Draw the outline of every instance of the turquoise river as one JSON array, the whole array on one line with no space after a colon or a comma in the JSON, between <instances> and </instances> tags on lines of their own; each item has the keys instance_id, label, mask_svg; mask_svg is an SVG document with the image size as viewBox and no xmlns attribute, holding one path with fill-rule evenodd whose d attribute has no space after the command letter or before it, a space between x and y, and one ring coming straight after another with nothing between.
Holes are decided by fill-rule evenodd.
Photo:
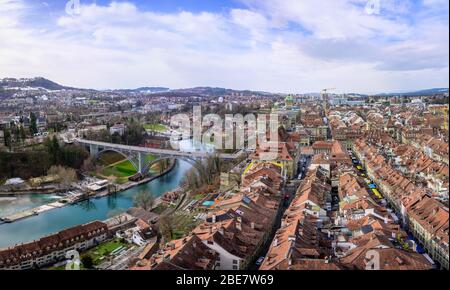
<instances>
[{"instance_id":1,"label":"turquoise river","mask_svg":"<svg viewBox=\"0 0 450 290\"><path fill-rule=\"evenodd\" d=\"M96 220L104 220L114 215L124 212L129 208L133 206L133 196L138 192L142 190L149 190L158 196L175 189L179 187L186 173L193 166L189 163L178 159L174 169L167 174L150 182L127 190L114 195L81 202L45 212L38 215L30 217L11 223L0 224L0 248L3 248L35 240L39 238L79 224L83 224ZM3 205L0 201L0 216L13 209L16 211L35 207L49 202L49 199L55 199L55 196L30 195L15 201L7 201ZM192 140L180 141L180 149L183 151L192 151ZM214 149L207 145L199 145L201 151L213 151Z\"/></svg>"}]
</instances>

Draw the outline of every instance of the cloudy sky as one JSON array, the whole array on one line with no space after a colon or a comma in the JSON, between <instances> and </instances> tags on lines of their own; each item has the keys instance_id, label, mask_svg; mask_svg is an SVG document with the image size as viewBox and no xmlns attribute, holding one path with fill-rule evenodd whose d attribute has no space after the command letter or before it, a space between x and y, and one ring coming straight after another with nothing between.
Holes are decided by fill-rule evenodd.
<instances>
[{"instance_id":1,"label":"cloudy sky","mask_svg":"<svg viewBox=\"0 0 450 290\"><path fill-rule=\"evenodd\" d=\"M377 93L449 86L449 0L183 0L145 0L141 1L79 0L81 7L65 6L69 2L78 0L0 0L0 77L27 77L42 76L68 86L102 89L107 88L133 88L143 86L164 86L172 88L183 88L197 86L213 86L287 93L316 92L324 88L335 87L337 92Z\"/></svg>"}]
</instances>

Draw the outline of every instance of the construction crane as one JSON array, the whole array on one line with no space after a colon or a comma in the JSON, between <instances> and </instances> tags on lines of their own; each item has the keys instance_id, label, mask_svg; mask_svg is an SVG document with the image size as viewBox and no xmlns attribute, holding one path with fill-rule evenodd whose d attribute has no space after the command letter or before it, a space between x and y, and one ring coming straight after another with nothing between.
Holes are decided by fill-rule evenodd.
<instances>
[{"instance_id":1,"label":"construction crane","mask_svg":"<svg viewBox=\"0 0 450 290\"><path fill-rule=\"evenodd\" d=\"M328 108L329 98L327 92L333 90L337 89L335 88L327 88L322 90L322 96L323 106L325 113L325 117L328 113Z\"/></svg>"},{"instance_id":2,"label":"construction crane","mask_svg":"<svg viewBox=\"0 0 450 290\"><path fill-rule=\"evenodd\" d=\"M326 94L327 92L332 90L336 90L336 88L325 88L327 89L323 89L322 92Z\"/></svg>"}]
</instances>

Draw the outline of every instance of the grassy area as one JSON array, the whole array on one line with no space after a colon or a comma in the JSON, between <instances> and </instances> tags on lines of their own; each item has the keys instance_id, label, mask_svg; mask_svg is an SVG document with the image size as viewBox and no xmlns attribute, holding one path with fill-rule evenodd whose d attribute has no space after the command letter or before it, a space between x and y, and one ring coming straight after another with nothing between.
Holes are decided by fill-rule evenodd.
<instances>
[{"instance_id":1,"label":"grassy area","mask_svg":"<svg viewBox=\"0 0 450 290\"><path fill-rule=\"evenodd\" d=\"M120 175L118 176L130 176L136 174L137 171L136 170L130 161L126 160L125 160L113 166L113 167Z\"/></svg>"},{"instance_id":2,"label":"grassy area","mask_svg":"<svg viewBox=\"0 0 450 290\"><path fill-rule=\"evenodd\" d=\"M137 173L137 171L131 162L125 159L119 154L112 152L107 152L101 156L101 164L105 166L100 172L101 175L106 176L113 176L117 178L117 183L125 183L128 177L132 176ZM145 158L146 164L156 159L156 157L152 155L147 155Z\"/></svg>"},{"instance_id":3,"label":"grassy area","mask_svg":"<svg viewBox=\"0 0 450 290\"><path fill-rule=\"evenodd\" d=\"M161 214L168 208L167 206L163 204L160 204L151 211L157 214Z\"/></svg>"},{"instance_id":4,"label":"grassy area","mask_svg":"<svg viewBox=\"0 0 450 290\"><path fill-rule=\"evenodd\" d=\"M100 174L106 176L112 176L120 178L123 177L128 177L133 175L136 174L136 170L131 163L127 160L125 160L115 165L106 167L101 170Z\"/></svg>"},{"instance_id":5,"label":"grassy area","mask_svg":"<svg viewBox=\"0 0 450 290\"><path fill-rule=\"evenodd\" d=\"M153 131L162 133L163 132L167 131L168 129L165 125L161 124L145 124L144 127L144 129Z\"/></svg>"},{"instance_id":6,"label":"grassy area","mask_svg":"<svg viewBox=\"0 0 450 290\"><path fill-rule=\"evenodd\" d=\"M120 239L117 238L110 241L101 244L83 253L82 253L81 257L88 255L92 257L94 265L98 265L99 264L105 259L105 257L109 256L112 252L120 247L128 248L130 245L124 241Z\"/></svg>"},{"instance_id":7,"label":"grassy area","mask_svg":"<svg viewBox=\"0 0 450 290\"><path fill-rule=\"evenodd\" d=\"M109 151L100 155L100 156L97 161L97 163L103 166L108 166L108 165L116 163L124 159L124 156L113 151Z\"/></svg>"},{"instance_id":8,"label":"grassy area","mask_svg":"<svg viewBox=\"0 0 450 290\"><path fill-rule=\"evenodd\" d=\"M110 255L112 252L120 247L128 248L130 245L120 239L116 238L112 240L101 244L85 252L81 253L80 259L81 261L83 257L88 255L92 257L94 265L99 265L103 261L104 261L106 257ZM47 268L50 270L65 270L66 265L62 265L60 266ZM85 270L83 263L80 263L80 270Z\"/></svg>"},{"instance_id":9,"label":"grassy area","mask_svg":"<svg viewBox=\"0 0 450 290\"><path fill-rule=\"evenodd\" d=\"M157 159L157 157L153 155L148 155L145 157L145 161L148 163Z\"/></svg>"},{"instance_id":10,"label":"grassy area","mask_svg":"<svg viewBox=\"0 0 450 290\"><path fill-rule=\"evenodd\" d=\"M200 200L206 196L205 194L198 194L194 196L193 199L194 200Z\"/></svg>"},{"instance_id":11,"label":"grassy area","mask_svg":"<svg viewBox=\"0 0 450 290\"><path fill-rule=\"evenodd\" d=\"M181 238L185 236L197 226L200 222L193 219L194 215L180 212L178 212L174 214L173 219L174 230L173 231L173 239L177 239Z\"/></svg>"}]
</instances>

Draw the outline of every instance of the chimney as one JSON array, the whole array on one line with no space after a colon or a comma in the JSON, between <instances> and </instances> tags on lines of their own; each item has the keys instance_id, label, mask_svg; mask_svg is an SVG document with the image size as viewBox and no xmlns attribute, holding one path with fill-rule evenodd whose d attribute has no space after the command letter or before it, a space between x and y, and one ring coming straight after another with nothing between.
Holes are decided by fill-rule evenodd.
<instances>
[{"instance_id":1,"label":"chimney","mask_svg":"<svg viewBox=\"0 0 450 290\"><path fill-rule=\"evenodd\" d=\"M216 221L216 215L213 215L212 218L212 223L215 223Z\"/></svg>"},{"instance_id":2,"label":"chimney","mask_svg":"<svg viewBox=\"0 0 450 290\"><path fill-rule=\"evenodd\" d=\"M254 229L255 227L255 223L253 222L251 222L251 228Z\"/></svg>"},{"instance_id":3,"label":"chimney","mask_svg":"<svg viewBox=\"0 0 450 290\"><path fill-rule=\"evenodd\" d=\"M279 239L275 238L273 244L273 246L276 246L274 247L278 246L278 240Z\"/></svg>"}]
</instances>

